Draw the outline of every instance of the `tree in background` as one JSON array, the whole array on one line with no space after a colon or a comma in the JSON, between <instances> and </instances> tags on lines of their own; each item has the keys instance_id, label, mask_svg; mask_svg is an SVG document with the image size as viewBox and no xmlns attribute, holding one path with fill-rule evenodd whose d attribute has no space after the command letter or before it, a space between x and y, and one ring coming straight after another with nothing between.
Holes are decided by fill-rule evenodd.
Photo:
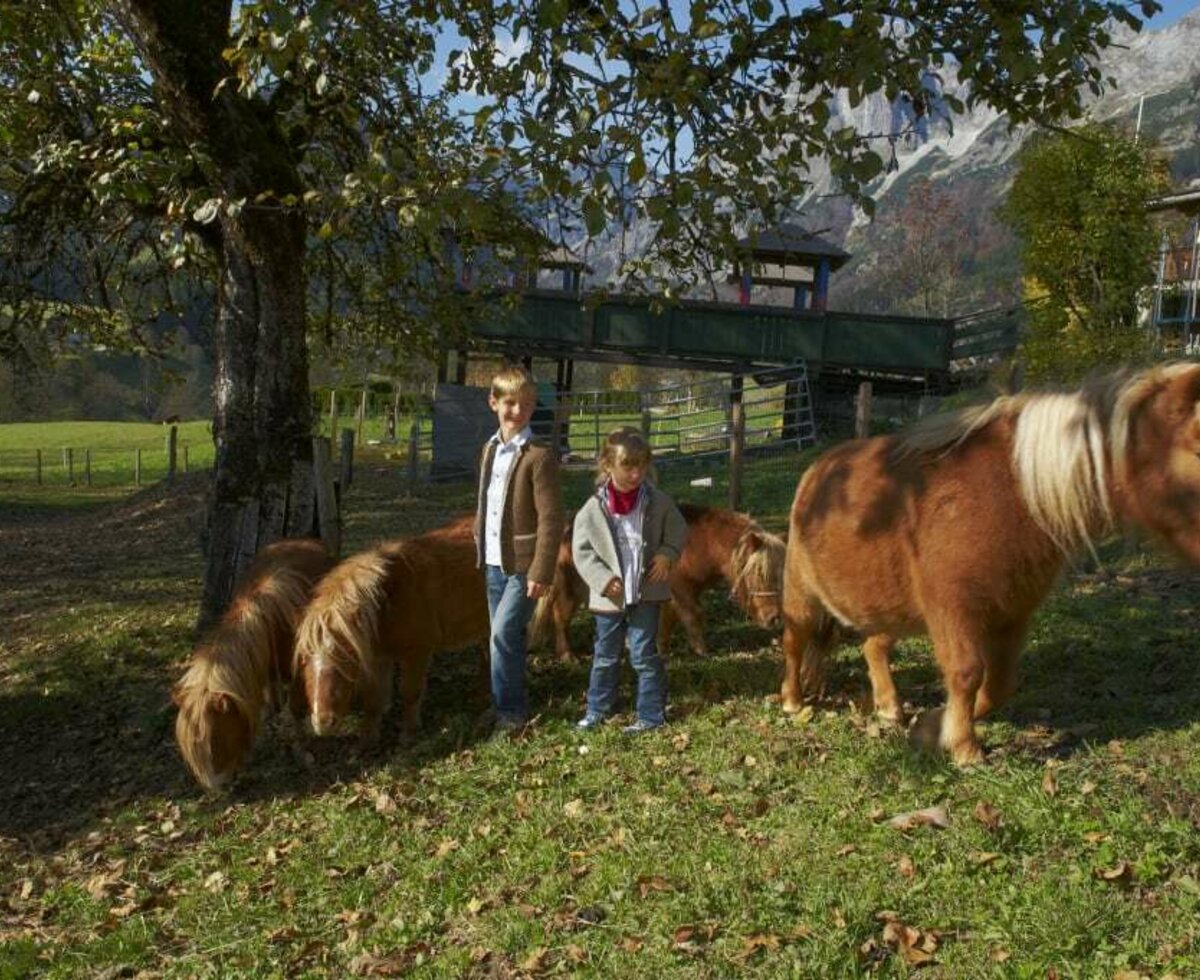
<instances>
[{"instance_id":1,"label":"tree in background","mask_svg":"<svg viewBox=\"0 0 1200 980\"><path fill-rule=\"evenodd\" d=\"M1151 337L1137 323L1139 291L1152 282L1156 238L1146 207L1148 199L1166 190L1166 179L1150 148L1109 126L1090 124L1071 131L1038 134L1018 154L1016 178L1000 213L1019 236L1026 295L1033 302L1022 353L1029 378L1073 382L1092 370L1137 362L1149 354Z\"/></svg>"},{"instance_id":2,"label":"tree in background","mask_svg":"<svg viewBox=\"0 0 1200 980\"><path fill-rule=\"evenodd\" d=\"M623 2L380 0L29 0L0 6L0 187L7 216L24 217L25 246L44 238L79 243L71 267L88 269L89 301L122 313L115 323L133 337L146 316L133 302L139 284L119 280L135 241L155 304L171 291L177 275L193 268L215 293L215 462L202 619L215 617L254 551L277 536L307 532L312 512L308 330L362 329L410 350L454 327L458 295L428 286L444 269L447 231L458 249L521 257L538 248L520 214L554 213L550 236L603 235L611 223L642 215L655 231L625 281L671 293L681 280L724 273L744 232L774 224L809 188L807 161L822 156L853 199L884 165L861 131L829 128L831 96L840 89L856 104L872 92L917 92L925 72L953 60L971 97L1008 111L1013 122L1080 114L1080 88L1101 89L1095 54L1111 40L1111 18L1135 28L1159 5L1096 0L1025 0L984 7L834 0L793 11L786 3L696 0L686 8ZM4 278L32 316L53 291L30 272ZM462 51L436 66L436 40L444 32L462 37ZM448 100L456 96L478 107L465 127ZM439 66L446 71L444 91L430 95L428 79ZM2 262L6 271L27 261L17 245Z\"/></svg>"}]
</instances>

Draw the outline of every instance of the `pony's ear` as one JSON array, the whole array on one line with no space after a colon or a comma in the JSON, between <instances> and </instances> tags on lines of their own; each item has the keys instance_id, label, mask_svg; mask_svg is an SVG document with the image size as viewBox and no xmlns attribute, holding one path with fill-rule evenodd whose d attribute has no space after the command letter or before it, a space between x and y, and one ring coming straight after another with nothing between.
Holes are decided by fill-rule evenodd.
<instances>
[{"instance_id":1,"label":"pony's ear","mask_svg":"<svg viewBox=\"0 0 1200 980\"><path fill-rule=\"evenodd\" d=\"M764 539L760 531L751 531L746 532L745 539L748 549L752 551L759 551L764 545Z\"/></svg>"},{"instance_id":2,"label":"pony's ear","mask_svg":"<svg viewBox=\"0 0 1200 980\"><path fill-rule=\"evenodd\" d=\"M227 694L223 692L217 692L210 695L208 705L215 711L220 714L227 714L232 713L235 709L235 705L233 699Z\"/></svg>"}]
</instances>

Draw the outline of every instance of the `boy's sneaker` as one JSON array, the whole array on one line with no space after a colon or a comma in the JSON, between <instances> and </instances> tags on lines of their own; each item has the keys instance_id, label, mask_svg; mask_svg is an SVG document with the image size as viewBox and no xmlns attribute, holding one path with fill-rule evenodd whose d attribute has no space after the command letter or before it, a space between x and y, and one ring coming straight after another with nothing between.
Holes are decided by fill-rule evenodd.
<instances>
[{"instance_id":1,"label":"boy's sneaker","mask_svg":"<svg viewBox=\"0 0 1200 980\"><path fill-rule=\"evenodd\" d=\"M639 718L638 720L622 729L623 733L629 735L636 735L651 731L663 726L663 722L650 722Z\"/></svg>"},{"instance_id":2,"label":"boy's sneaker","mask_svg":"<svg viewBox=\"0 0 1200 980\"><path fill-rule=\"evenodd\" d=\"M602 715L588 713L576 723L577 729L588 731L597 729L604 723L605 719Z\"/></svg>"}]
</instances>

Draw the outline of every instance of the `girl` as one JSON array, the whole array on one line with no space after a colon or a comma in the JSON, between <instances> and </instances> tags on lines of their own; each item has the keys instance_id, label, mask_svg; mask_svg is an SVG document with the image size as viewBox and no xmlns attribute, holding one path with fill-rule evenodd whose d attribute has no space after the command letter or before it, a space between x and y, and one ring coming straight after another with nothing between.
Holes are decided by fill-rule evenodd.
<instances>
[{"instance_id":1,"label":"girl","mask_svg":"<svg viewBox=\"0 0 1200 980\"><path fill-rule=\"evenodd\" d=\"M577 726L586 730L594 729L613 713L621 652L628 637L631 664L637 675L637 721L623 730L627 733L645 732L665 724L666 671L655 644L661 604L670 598L668 576L683 547L687 524L670 497L646 481L651 469L651 447L637 430L621 426L608 437L599 455L597 491L576 514L571 544L576 568L589 588L589 606L596 618L596 635L586 714Z\"/></svg>"}]
</instances>

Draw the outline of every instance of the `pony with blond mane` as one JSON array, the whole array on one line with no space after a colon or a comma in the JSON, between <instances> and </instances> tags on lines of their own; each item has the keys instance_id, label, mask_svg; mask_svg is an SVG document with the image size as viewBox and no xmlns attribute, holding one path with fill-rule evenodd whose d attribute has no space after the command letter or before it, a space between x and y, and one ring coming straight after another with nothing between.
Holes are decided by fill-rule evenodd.
<instances>
[{"instance_id":1,"label":"pony with blond mane","mask_svg":"<svg viewBox=\"0 0 1200 980\"><path fill-rule=\"evenodd\" d=\"M757 624L769 629L779 624L781 609L781 587L785 550L783 539L766 531L746 514L724 509L680 502L678 506L689 528L683 551L670 573L671 601L662 608L657 649L665 651L676 621L682 624L694 655L707 656L699 596L723 581L727 583L733 601ZM567 628L576 610L587 602L587 588L575 569L571 551L572 526L569 521L560 547L553 586L549 594L538 601L531 623L530 636L541 643L553 627L556 652L561 661L573 660Z\"/></svg>"},{"instance_id":2,"label":"pony with blond mane","mask_svg":"<svg viewBox=\"0 0 1200 980\"><path fill-rule=\"evenodd\" d=\"M297 633L296 668L308 704L312 729L318 735L330 733L358 702L363 714L362 738L365 744L378 740L382 716L391 708L394 670L398 666L404 736L411 736L420 725L420 709L429 661L436 652L456 649L488 639L489 617L483 573L476 565L476 550L472 533L473 516L467 515L443 527L410 539L390 541L340 562L319 584Z\"/></svg>"},{"instance_id":3,"label":"pony with blond mane","mask_svg":"<svg viewBox=\"0 0 1200 980\"><path fill-rule=\"evenodd\" d=\"M901 705L890 671L889 656L897 637L925 633L931 638L947 694L945 707L927 714L913 734L918 744L944 749L957 765L970 765L983 759L972 723L1008 700L1015 687L1016 666L1030 620L1068 559L1117 527L1140 526L1192 564L1200 561L1200 364L1178 364L1104 377L1076 392L1003 397L987 405L925 420L906 434L848 442L819 457L799 482L791 512L785 574L782 702L786 712L799 711L804 699L821 695L828 649L839 623L867 636L864 645L876 711L887 721L902 721Z\"/></svg>"},{"instance_id":4,"label":"pony with blond mane","mask_svg":"<svg viewBox=\"0 0 1200 980\"><path fill-rule=\"evenodd\" d=\"M222 619L194 651L187 671L171 692L179 709L175 726L176 739L183 758L199 783L209 790L220 790L243 764L255 739L264 706L270 701L281 703L291 685L295 630L316 581L334 564L321 542L307 539L277 541L263 549L251 564ZM303 715L298 691L292 690L292 712Z\"/></svg>"}]
</instances>

